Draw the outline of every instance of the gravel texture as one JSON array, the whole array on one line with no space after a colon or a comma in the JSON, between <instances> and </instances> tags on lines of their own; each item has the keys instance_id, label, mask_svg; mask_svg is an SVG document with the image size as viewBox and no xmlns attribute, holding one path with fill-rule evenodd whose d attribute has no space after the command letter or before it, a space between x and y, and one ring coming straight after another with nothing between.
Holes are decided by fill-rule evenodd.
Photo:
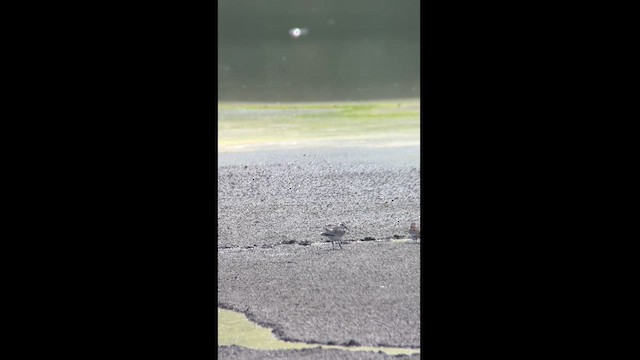
<instances>
[{"instance_id":1,"label":"gravel texture","mask_svg":"<svg viewBox=\"0 0 640 360\"><path fill-rule=\"evenodd\" d=\"M393 356L380 353L364 352L352 352L337 350L316 349L265 351L248 349L235 346L218 347L218 359L225 360L240 360L283 359L281 360L292 359L321 360L332 360L336 359L353 360L377 360L420 359L420 354L416 354L409 356L403 355Z\"/></svg>"},{"instance_id":2,"label":"gravel texture","mask_svg":"<svg viewBox=\"0 0 640 360\"><path fill-rule=\"evenodd\" d=\"M273 330L280 339L323 344L356 344L364 346L420 347L420 244L413 242L396 242L391 239L408 237L409 222L420 223L420 167L399 162L386 166L378 162L339 156L325 156L297 151L276 156L279 162L262 162L263 154L254 156L227 154L218 169L218 306L243 312L252 320ZM261 352L231 347L219 348L220 358L256 359L260 358L361 359L393 357L388 355L334 350L278 351ZM343 222L351 229L344 237L343 249L331 250L331 242L320 236L324 224Z\"/></svg>"},{"instance_id":3,"label":"gravel texture","mask_svg":"<svg viewBox=\"0 0 640 360\"><path fill-rule=\"evenodd\" d=\"M343 238L353 240L371 237L377 239L390 238L394 235L407 236L409 225L412 221L420 223L420 173L417 167L404 167L386 168L377 164L358 161L347 161L337 156L332 162L317 156L298 157L285 162L272 164L256 163L220 166L218 170L218 246L250 246L256 244L275 244L285 241L325 241L320 235L324 225L345 222L351 231Z\"/></svg>"},{"instance_id":4,"label":"gravel texture","mask_svg":"<svg viewBox=\"0 0 640 360\"><path fill-rule=\"evenodd\" d=\"M419 277L420 245L416 243L375 242L347 243L340 249L333 250L330 243L317 246L282 245L271 248L221 249L218 256L218 301L221 306L245 313L252 320L274 329L277 336L285 340L313 343L343 345L351 342L366 346L420 347L420 284Z\"/></svg>"}]
</instances>

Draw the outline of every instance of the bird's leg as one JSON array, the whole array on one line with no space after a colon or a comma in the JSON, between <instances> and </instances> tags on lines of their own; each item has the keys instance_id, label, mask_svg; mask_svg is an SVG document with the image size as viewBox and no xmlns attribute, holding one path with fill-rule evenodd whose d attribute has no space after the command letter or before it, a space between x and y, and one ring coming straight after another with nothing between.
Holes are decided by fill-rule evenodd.
<instances>
[{"instance_id":1,"label":"bird's leg","mask_svg":"<svg viewBox=\"0 0 640 360\"><path fill-rule=\"evenodd\" d=\"M339 241L338 242L340 249L342 249L341 243L342 241L341 240Z\"/></svg>"}]
</instances>

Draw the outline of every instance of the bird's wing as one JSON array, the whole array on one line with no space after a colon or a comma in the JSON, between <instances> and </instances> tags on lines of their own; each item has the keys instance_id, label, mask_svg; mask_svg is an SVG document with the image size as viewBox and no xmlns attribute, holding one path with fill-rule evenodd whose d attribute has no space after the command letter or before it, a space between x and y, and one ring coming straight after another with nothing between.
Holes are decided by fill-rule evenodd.
<instances>
[{"instance_id":1,"label":"bird's wing","mask_svg":"<svg viewBox=\"0 0 640 360\"><path fill-rule=\"evenodd\" d=\"M335 235L335 230L331 225L327 225L326 227L325 225L324 232L320 235L329 236Z\"/></svg>"}]
</instances>

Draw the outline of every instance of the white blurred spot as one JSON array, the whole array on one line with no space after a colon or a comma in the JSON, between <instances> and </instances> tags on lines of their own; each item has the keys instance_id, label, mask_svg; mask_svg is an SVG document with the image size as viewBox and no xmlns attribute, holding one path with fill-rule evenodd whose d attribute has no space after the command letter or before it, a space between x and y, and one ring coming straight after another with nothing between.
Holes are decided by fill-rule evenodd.
<instances>
[{"instance_id":1,"label":"white blurred spot","mask_svg":"<svg viewBox=\"0 0 640 360\"><path fill-rule=\"evenodd\" d=\"M296 39L307 34L309 31L308 29L304 28L293 28L288 31L288 32L291 37L295 39Z\"/></svg>"},{"instance_id":2,"label":"white blurred spot","mask_svg":"<svg viewBox=\"0 0 640 360\"><path fill-rule=\"evenodd\" d=\"M329 26L333 26L335 24L335 20L333 19L329 19L328 22L327 22Z\"/></svg>"}]
</instances>

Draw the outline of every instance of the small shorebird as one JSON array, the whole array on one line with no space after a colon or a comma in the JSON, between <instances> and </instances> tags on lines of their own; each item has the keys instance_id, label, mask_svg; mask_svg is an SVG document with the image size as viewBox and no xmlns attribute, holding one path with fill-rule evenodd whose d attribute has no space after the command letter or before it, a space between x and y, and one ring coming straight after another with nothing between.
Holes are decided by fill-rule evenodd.
<instances>
[{"instance_id":1,"label":"small shorebird","mask_svg":"<svg viewBox=\"0 0 640 360\"><path fill-rule=\"evenodd\" d=\"M344 223L340 223L336 226L330 225L325 226L324 231L320 236L325 236L329 238L332 243L334 249L336 241L341 249L342 249L341 243L342 237L345 233L345 230L349 230Z\"/></svg>"},{"instance_id":2,"label":"small shorebird","mask_svg":"<svg viewBox=\"0 0 640 360\"><path fill-rule=\"evenodd\" d=\"M409 233L409 234L412 239L417 241L421 236L421 232L419 227L416 227L415 221L410 224Z\"/></svg>"}]
</instances>

